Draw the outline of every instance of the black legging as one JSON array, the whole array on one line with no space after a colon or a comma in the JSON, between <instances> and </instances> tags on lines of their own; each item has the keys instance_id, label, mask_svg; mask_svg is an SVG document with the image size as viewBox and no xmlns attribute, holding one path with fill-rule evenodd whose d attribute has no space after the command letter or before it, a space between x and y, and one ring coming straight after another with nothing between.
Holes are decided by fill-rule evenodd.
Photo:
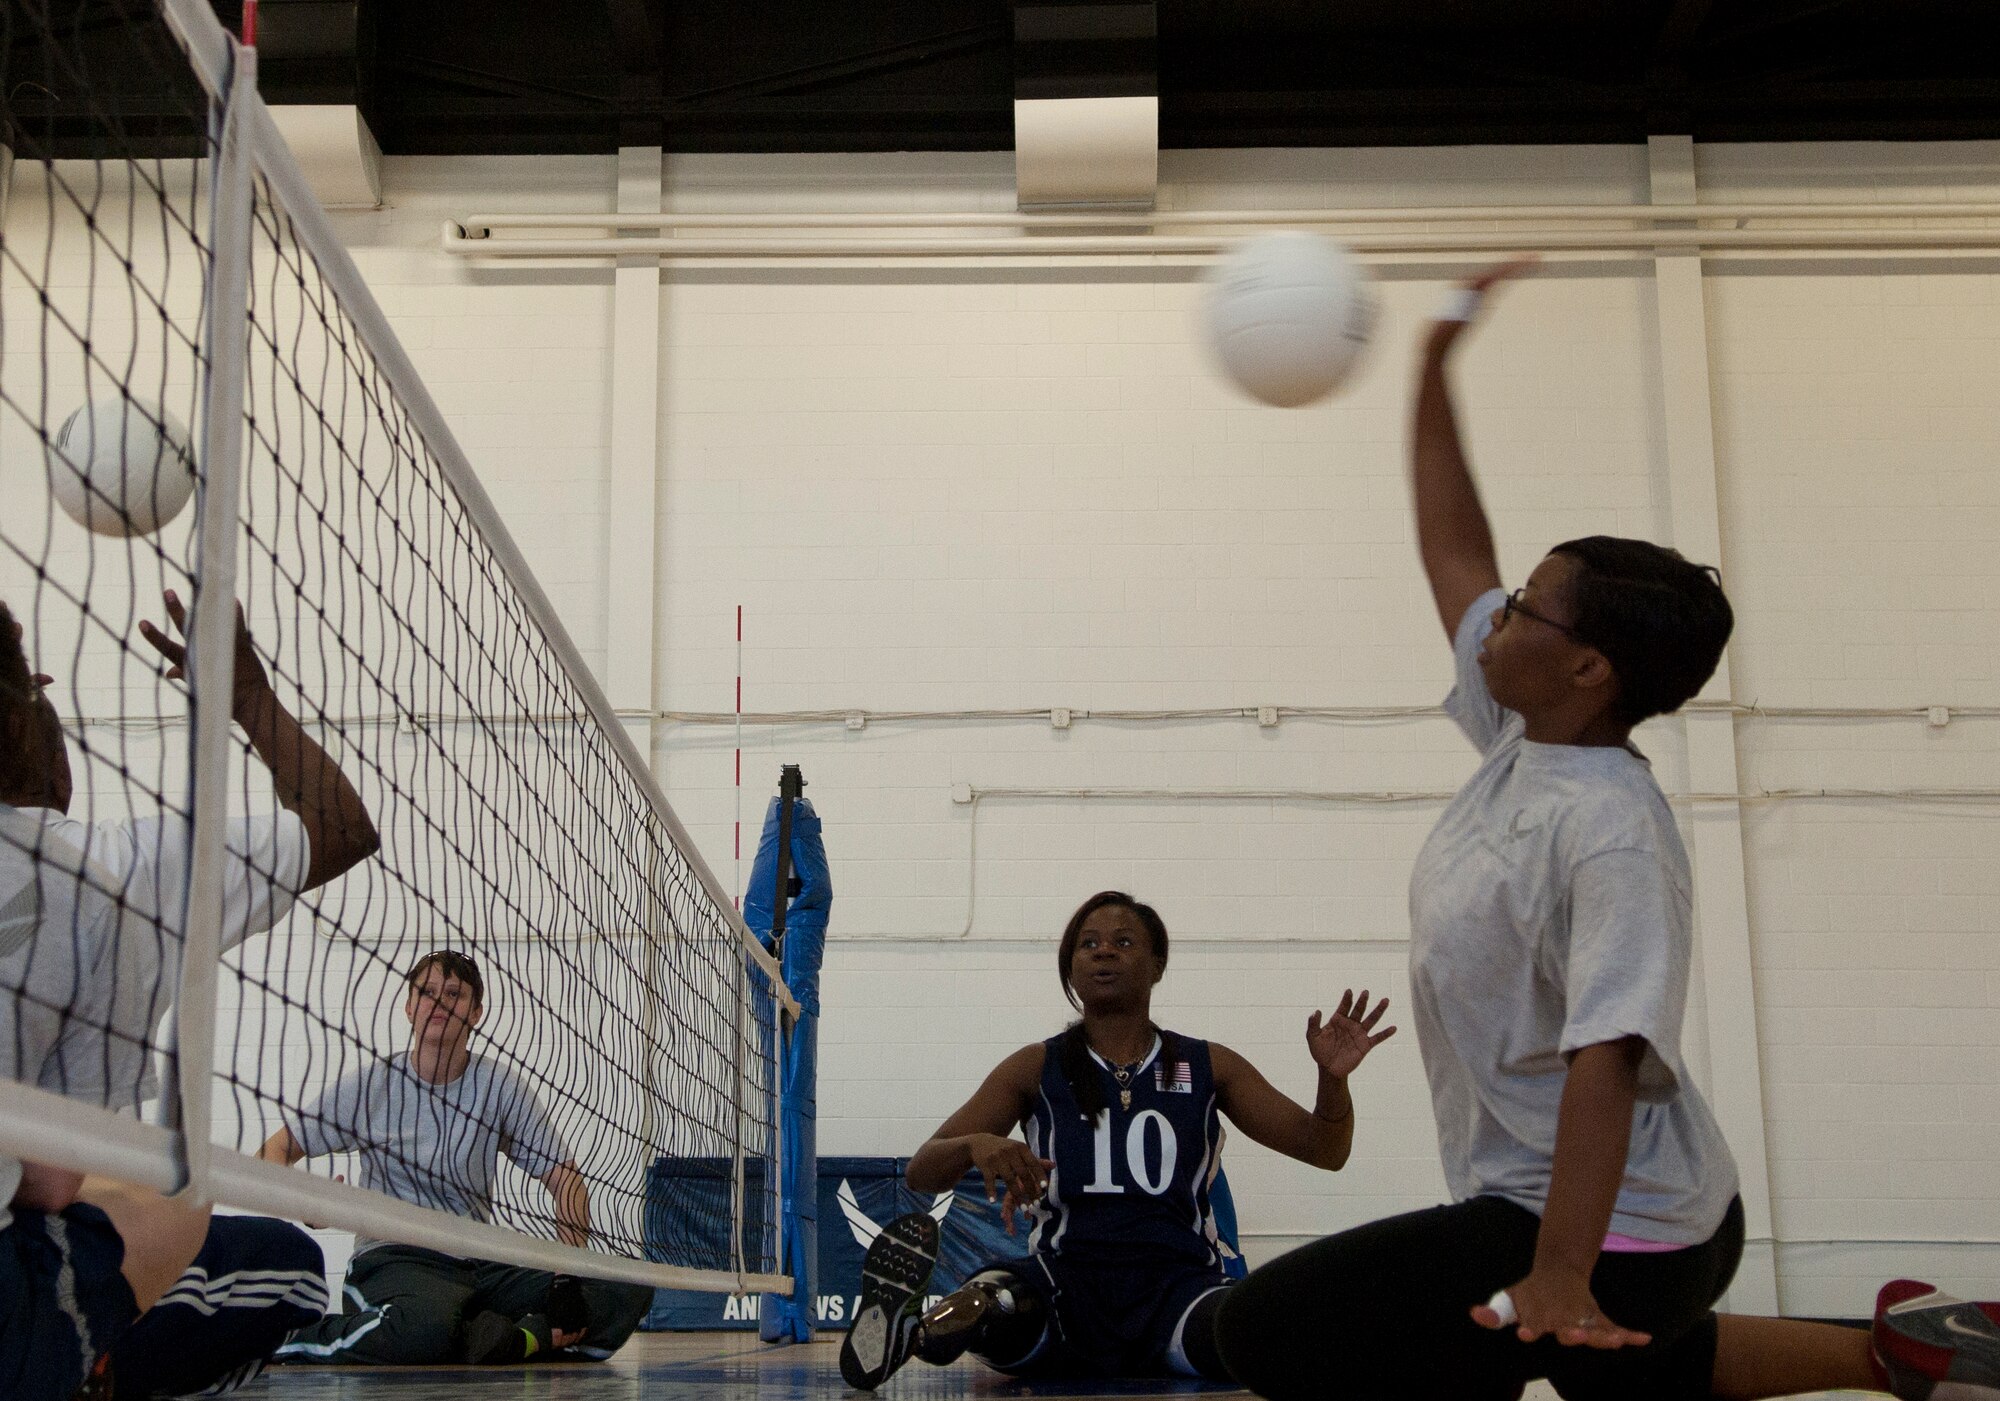
<instances>
[{"instance_id":1,"label":"black legging","mask_svg":"<svg viewBox=\"0 0 2000 1401\"><path fill-rule=\"evenodd\" d=\"M1712 1307L1734 1275L1744 1240L1741 1202L1733 1202L1716 1233L1702 1245L1668 1253L1604 1253L1592 1275L1591 1288L1607 1319L1654 1336L1647 1347L1607 1351L1564 1346L1550 1339L1523 1345L1511 1329L1487 1330L1472 1322L1468 1309L1530 1273L1540 1221L1534 1213L1499 1198L1482 1197L1371 1223L1303 1247L1267 1264L1222 1296L1215 1332L1221 1355L1235 1381L1274 1401L1340 1396L1345 1401L1513 1401L1531 1379L1547 1378L1567 1401L1675 1401L1708 1397L1717 1335Z\"/></svg>"},{"instance_id":2,"label":"black legging","mask_svg":"<svg viewBox=\"0 0 2000 1401\"><path fill-rule=\"evenodd\" d=\"M1236 1290L1231 1289L1213 1292L1200 1299L1189 1312L1182 1333L1182 1350L1188 1361L1204 1379L1226 1382L1235 1382L1235 1377L1228 1369L1220 1353L1217 1341L1217 1323L1223 1303Z\"/></svg>"}]
</instances>

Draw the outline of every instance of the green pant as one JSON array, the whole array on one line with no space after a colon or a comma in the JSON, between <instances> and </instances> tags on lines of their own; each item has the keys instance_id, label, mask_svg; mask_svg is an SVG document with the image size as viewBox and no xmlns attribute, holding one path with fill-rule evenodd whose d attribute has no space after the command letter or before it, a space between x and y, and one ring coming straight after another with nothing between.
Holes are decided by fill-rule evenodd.
<instances>
[{"instance_id":1,"label":"green pant","mask_svg":"<svg viewBox=\"0 0 2000 1401\"><path fill-rule=\"evenodd\" d=\"M553 1276L549 1272L451 1256L406 1245L381 1245L357 1255L349 1266L344 1310L295 1333L275 1356L278 1362L371 1365L414 1365L464 1362L464 1326L485 1311L513 1320L542 1311ZM589 1316L584 1336L572 1351L603 1359L625 1343L651 1305L654 1290L642 1285L585 1280L581 1283Z\"/></svg>"}]
</instances>

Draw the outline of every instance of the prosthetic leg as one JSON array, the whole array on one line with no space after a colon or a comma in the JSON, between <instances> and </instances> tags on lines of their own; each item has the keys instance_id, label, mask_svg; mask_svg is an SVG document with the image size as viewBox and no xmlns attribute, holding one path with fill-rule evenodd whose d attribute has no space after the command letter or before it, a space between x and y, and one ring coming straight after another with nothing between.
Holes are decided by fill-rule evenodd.
<instances>
[{"instance_id":1,"label":"prosthetic leg","mask_svg":"<svg viewBox=\"0 0 2000 1401\"><path fill-rule=\"evenodd\" d=\"M969 1351L999 1367L1013 1366L1028 1357L1040 1342L1048 1324L1047 1311L1039 1295L1026 1287L1010 1270L988 1268L977 1273L920 1317L913 1342L913 1353L924 1361L946 1366Z\"/></svg>"}]
</instances>

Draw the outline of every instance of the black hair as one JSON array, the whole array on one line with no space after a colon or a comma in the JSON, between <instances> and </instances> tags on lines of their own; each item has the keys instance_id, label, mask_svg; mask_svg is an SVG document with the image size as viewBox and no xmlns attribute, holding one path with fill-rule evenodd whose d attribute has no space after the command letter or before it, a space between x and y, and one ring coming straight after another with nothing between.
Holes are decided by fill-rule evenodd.
<instances>
[{"instance_id":1,"label":"black hair","mask_svg":"<svg viewBox=\"0 0 2000 1401\"><path fill-rule=\"evenodd\" d=\"M1577 565L1567 588L1573 633L1605 656L1619 680L1619 693L1613 712L1618 722L1630 726L1656 715L1672 713L1698 694L1717 668L1733 628L1733 613L1714 567L1694 564L1672 549L1646 541L1594 535L1557 544L1549 553L1569 558Z\"/></svg>"},{"instance_id":2,"label":"black hair","mask_svg":"<svg viewBox=\"0 0 2000 1401\"><path fill-rule=\"evenodd\" d=\"M0 792L15 793L40 780L40 767L25 771L35 761L29 757L35 743L33 719L38 693L21 639L16 636L16 620L9 606L0 601Z\"/></svg>"},{"instance_id":3,"label":"black hair","mask_svg":"<svg viewBox=\"0 0 2000 1401\"><path fill-rule=\"evenodd\" d=\"M476 964L468 954L454 950L437 950L425 955L417 961L406 976L407 987L412 993L418 989L428 971L434 967L441 967L447 975L457 977L461 983L471 988L477 1005L484 1006L484 988L483 979Z\"/></svg>"},{"instance_id":4,"label":"black hair","mask_svg":"<svg viewBox=\"0 0 2000 1401\"><path fill-rule=\"evenodd\" d=\"M1147 931L1160 973L1164 973L1169 958L1169 938L1165 923L1154 908L1121 891L1101 891L1081 904L1067 923L1058 950L1058 973L1066 998L1081 1011L1081 1005L1069 980L1084 922L1097 911L1111 906L1131 911ZM1080 1018L1064 1029L1057 1049L1058 1065L1085 1118L1093 1120L1107 1107L1100 1077L1094 1073L1084 1023ZM1176 1059L1176 1040L1172 1034L1152 1025L1162 1042L1158 1064L1169 1067Z\"/></svg>"}]
</instances>

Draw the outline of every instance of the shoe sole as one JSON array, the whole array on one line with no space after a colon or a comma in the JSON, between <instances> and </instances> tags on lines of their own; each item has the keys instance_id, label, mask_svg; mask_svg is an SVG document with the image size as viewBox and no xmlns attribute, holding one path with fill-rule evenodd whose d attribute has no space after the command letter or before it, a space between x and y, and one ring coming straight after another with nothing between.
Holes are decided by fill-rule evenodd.
<instances>
[{"instance_id":1,"label":"shoe sole","mask_svg":"<svg viewBox=\"0 0 2000 1401\"><path fill-rule=\"evenodd\" d=\"M884 1226L863 1259L860 1308L843 1342L840 1357L841 1375L850 1387L868 1392L877 1389L909 1357L910 1330L903 1326L903 1316L913 1300L922 1296L937 1263L940 1239L938 1223L926 1213L910 1213Z\"/></svg>"},{"instance_id":2,"label":"shoe sole","mask_svg":"<svg viewBox=\"0 0 2000 1401\"><path fill-rule=\"evenodd\" d=\"M1887 1376L1896 1395L1918 1401L2000 1401L2000 1332L1978 1306L1929 1289L1881 1309L1871 1335L1871 1352L1878 1368ZM1933 1366L1947 1367L1947 1376L1934 1377ZM1940 1354L1949 1362L1937 1363ZM1898 1356L1913 1351L1916 1356Z\"/></svg>"}]
</instances>

